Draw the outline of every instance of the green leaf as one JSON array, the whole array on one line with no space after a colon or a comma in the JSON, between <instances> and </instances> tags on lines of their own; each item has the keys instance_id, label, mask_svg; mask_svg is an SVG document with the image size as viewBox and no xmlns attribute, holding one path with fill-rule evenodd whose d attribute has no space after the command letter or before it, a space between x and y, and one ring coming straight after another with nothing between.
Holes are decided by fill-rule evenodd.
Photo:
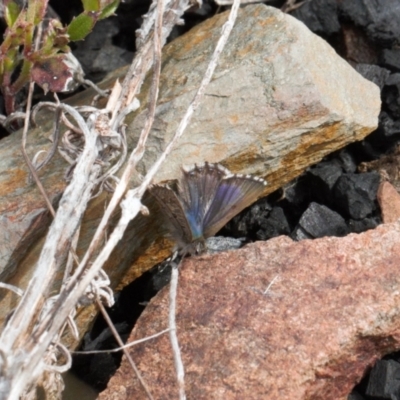
<instances>
[{"instance_id":1,"label":"green leaf","mask_svg":"<svg viewBox=\"0 0 400 400\"><path fill-rule=\"evenodd\" d=\"M110 3L110 4L103 8L103 9L101 12L99 19L103 19L108 17L114 14L120 2L120 0L115 0Z\"/></svg>"},{"instance_id":2,"label":"green leaf","mask_svg":"<svg viewBox=\"0 0 400 400\"><path fill-rule=\"evenodd\" d=\"M5 19L8 27L12 27L14 23L17 19L21 10L17 3L13 2L15 1L10 1L5 8Z\"/></svg>"},{"instance_id":3,"label":"green leaf","mask_svg":"<svg viewBox=\"0 0 400 400\"><path fill-rule=\"evenodd\" d=\"M84 11L100 11L100 0L82 0Z\"/></svg>"},{"instance_id":4,"label":"green leaf","mask_svg":"<svg viewBox=\"0 0 400 400\"><path fill-rule=\"evenodd\" d=\"M92 30L99 16L99 12L84 12L72 20L67 29L67 32L69 36L71 41L76 41L84 39Z\"/></svg>"}]
</instances>

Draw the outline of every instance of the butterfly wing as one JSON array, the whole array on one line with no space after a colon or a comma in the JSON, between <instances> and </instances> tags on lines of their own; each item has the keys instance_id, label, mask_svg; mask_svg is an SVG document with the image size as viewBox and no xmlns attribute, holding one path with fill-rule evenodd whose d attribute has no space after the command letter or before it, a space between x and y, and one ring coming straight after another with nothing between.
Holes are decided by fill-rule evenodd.
<instances>
[{"instance_id":1,"label":"butterfly wing","mask_svg":"<svg viewBox=\"0 0 400 400\"><path fill-rule=\"evenodd\" d=\"M175 192L169 187L161 185L153 185L148 189L157 202L161 209L166 215L166 219L171 229L171 234L181 247L193 242L192 232L186 217L185 212L179 199Z\"/></svg>"},{"instance_id":2,"label":"butterfly wing","mask_svg":"<svg viewBox=\"0 0 400 400\"><path fill-rule=\"evenodd\" d=\"M183 177L179 182L178 193L167 186L155 185L150 188L150 192L166 215L174 238L180 247L188 249L192 244L197 253L196 244L203 242L204 238L213 236L233 217L260 197L264 191L266 183L263 179L251 176L233 175L226 169L218 164L204 163L206 164L183 171Z\"/></svg>"},{"instance_id":3,"label":"butterfly wing","mask_svg":"<svg viewBox=\"0 0 400 400\"><path fill-rule=\"evenodd\" d=\"M249 176L231 174L223 178L219 184L212 202L208 210L204 219L204 237L206 238L214 235L232 218L259 198L263 193L267 182L260 178Z\"/></svg>"},{"instance_id":4,"label":"butterfly wing","mask_svg":"<svg viewBox=\"0 0 400 400\"><path fill-rule=\"evenodd\" d=\"M204 165L197 165L190 169L183 170L183 177L179 183L179 197L182 201L186 216L192 229L194 237L202 237L203 233L204 219L212 203L221 181L225 176L231 173L223 167L217 164L211 164L206 162Z\"/></svg>"}]
</instances>

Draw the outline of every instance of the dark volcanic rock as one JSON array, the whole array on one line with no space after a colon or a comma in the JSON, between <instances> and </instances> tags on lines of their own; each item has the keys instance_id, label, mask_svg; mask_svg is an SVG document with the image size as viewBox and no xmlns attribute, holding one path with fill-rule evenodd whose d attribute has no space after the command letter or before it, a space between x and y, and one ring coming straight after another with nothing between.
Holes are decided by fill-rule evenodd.
<instances>
[{"instance_id":1,"label":"dark volcanic rock","mask_svg":"<svg viewBox=\"0 0 400 400\"><path fill-rule=\"evenodd\" d=\"M305 210L311 200L312 196L310 188L309 181L306 179L304 174L298 178L284 189L284 193L285 199L291 208L299 208Z\"/></svg>"},{"instance_id":2,"label":"dark volcanic rock","mask_svg":"<svg viewBox=\"0 0 400 400\"><path fill-rule=\"evenodd\" d=\"M356 220L350 219L348 222L349 230L354 233L359 233L367 231L365 230L373 229L379 225L382 221L380 217L372 217L370 218L364 218L361 220Z\"/></svg>"},{"instance_id":3,"label":"dark volcanic rock","mask_svg":"<svg viewBox=\"0 0 400 400\"><path fill-rule=\"evenodd\" d=\"M259 221L260 229L256 232L256 236L258 240L265 240L281 235L288 235L290 232L290 227L284 211L281 207L277 206L273 208L268 216Z\"/></svg>"},{"instance_id":4,"label":"dark volcanic rock","mask_svg":"<svg viewBox=\"0 0 400 400\"><path fill-rule=\"evenodd\" d=\"M385 84L386 79L390 76L390 72L388 69L372 64L358 63L355 68L363 77L371 81L377 85L382 89Z\"/></svg>"},{"instance_id":5,"label":"dark volcanic rock","mask_svg":"<svg viewBox=\"0 0 400 400\"><path fill-rule=\"evenodd\" d=\"M347 399L348 400L365 400L365 397L360 394L356 392L354 392L350 394L349 395Z\"/></svg>"},{"instance_id":6,"label":"dark volcanic rock","mask_svg":"<svg viewBox=\"0 0 400 400\"><path fill-rule=\"evenodd\" d=\"M384 49L381 54L380 59L380 65L381 65L388 68L392 70L400 70L400 49Z\"/></svg>"},{"instance_id":7,"label":"dark volcanic rock","mask_svg":"<svg viewBox=\"0 0 400 400\"><path fill-rule=\"evenodd\" d=\"M300 7L294 10L291 15L305 23L310 30L316 33L322 34L324 36L328 36L340 32L340 24L338 18L338 8L336 0L313 0L315 1L306 2Z\"/></svg>"},{"instance_id":8,"label":"dark volcanic rock","mask_svg":"<svg viewBox=\"0 0 400 400\"><path fill-rule=\"evenodd\" d=\"M344 215L357 220L364 218L371 214L376 208L376 196L380 178L379 174L375 172L369 172L362 174L352 174L354 173L343 174L338 180L335 186L334 191L335 204L338 209L342 211Z\"/></svg>"},{"instance_id":9,"label":"dark volcanic rock","mask_svg":"<svg viewBox=\"0 0 400 400\"><path fill-rule=\"evenodd\" d=\"M400 4L398 0L373 1L367 0L353 0L351 1L340 1L339 4L340 11L342 16L350 20L358 26L363 28L371 40L380 45L389 46L397 42L400 35Z\"/></svg>"},{"instance_id":10,"label":"dark volcanic rock","mask_svg":"<svg viewBox=\"0 0 400 400\"><path fill-rule=\"evenodd\" d=\"M386 81L382 93L383 103L386 108L395 119L400 118L400 73L394 73L389 76Z\"/></svg>"},{"instance_id":11,"label":"dark volcanic rock","mask_svg":"<svg viewBox=\"0 0 400 400\"><path fill-rule=\"evenodd\" d=\"M89 36L85 40L77 42L74 54L79 60L85 72L86 79L98 80L104 77L108 73L130 63L133 57L133 53L116 46L112 42L112 37L118 33L119 29L116 23L116 18L102 20L97 23Z\"/></svg>"},{"instance_id":12,"label":"dark volcanic rock","mask_svg":"<svg viewBox=\"0 0 400 400\"><path fill-rule=\"evenodd\" d=\"M226 227L224 227L220 233L223 236L231 236L239 238L243 237L250 238L255 238L255 232L259 229L261 221L266 221L271 212L272 208L267 197L259 200L256 204L245 210L228 223Z\"/></svg>"},{"instance_id":13,"label":"dark volcanic rock","mask_svg":"<svg viewBox=\"0 0 400 400\"><path fill-rule=\"evenodd\" d=\"M349 173L350 172L355 172L357 169L357 164L354 157L347 148L340 150L338 154L337 155L337 159L341 166L344 171L345 172Z\"/></svg>"},{"instance_id":14,"label":"dark volcanic rock","mask_svg":"<svg viewBox=\"0 0 400 400\"><path fill-rule=\"evenodd\" d=\"M383 111L380 115L379 120L379 130L385 137L389 137L394 136L400 134L400 120L394 120L387 112Z\"/></svg>"},{"instance_id":15,"label":"dark volcanic rock","mask_svg":"<svg viewBox=\"0 0 400 400\"><path fill-rule=\"evenodd\" d=\"M345 220L337 213L331 210L326 206L313 202L304 213L300 219L299 223L292 234L292 238L296 240L319 238L327 236L344 236L349 232Z\"/></svg>"},{"instance_id":16,"label":"dark volcanic rock","mask_svg":"<svg viewBox=\"0 0 400 400\"><path fill-rule=\"evenodd\" d=\"M307 173L307 177L309 178L310 182L310 189L314 196L315 201L325 204L330 205L332 198L332 191L336 182L343 173L342 169L338 162L334 160L330 162L322 162L318 164L315 168L311 168Z\"/></svg>"},{"instance_id":17,"label":"dark volcanic rock","mask_svg":"<svg viewBox=\"0 0 400 400\"><path fill-rule=\"evenodd\" d=\"M376 397L382 399L399 399L400 389L400 363L394 360L379 360L374 366L371 371L366 392L367 395Z\"/></svg>"}]
</instances>

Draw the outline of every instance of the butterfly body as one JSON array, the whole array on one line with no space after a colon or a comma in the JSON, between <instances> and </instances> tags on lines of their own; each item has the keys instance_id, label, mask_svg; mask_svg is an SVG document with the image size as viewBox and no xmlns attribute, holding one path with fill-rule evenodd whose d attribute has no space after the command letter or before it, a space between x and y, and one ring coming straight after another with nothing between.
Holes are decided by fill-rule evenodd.
<instances>
[{"instance_id":1,"label":"butterfly body","mask_svg":"<svg viewBox=\"0 0 400 400\"><path fill-rule=\"evenodd\" d=\"M204 250L204 239L213 236L233 217L256 200L263 194L266 183L263 179L247 175L233 174L227 169L220 165L207 163L203 165L197 165L188 169L183 169L183 175L175 189L162 185L154 185L150 187L150 192L166 215L171 234L181 252L192 253L198 253Z\"/></svg>"}]
</instances>

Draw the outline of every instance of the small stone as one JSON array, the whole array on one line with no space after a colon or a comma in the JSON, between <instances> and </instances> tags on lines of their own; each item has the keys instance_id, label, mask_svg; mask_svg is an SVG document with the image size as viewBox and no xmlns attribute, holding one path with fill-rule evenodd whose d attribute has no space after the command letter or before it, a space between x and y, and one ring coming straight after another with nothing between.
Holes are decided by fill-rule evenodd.
<instances>
[{"instance_id":1,"label":"small stone","mask_svg":"<svg viewBox=\"0 0 400 400\"><path fill-rule=\"evenodd\" d=\"M327 236L344 236L348 233L348 229L345 220L337 213L331 210L327 207L313 202L304 213L301 218L298 225L293 232L292 236L295 240L299 240L315 238L319 238Z\"/></svg>"},{"instance_id":2,"label":"small stone","mask_svg":"<svg viewBox=\"0 0 400 400\"><path fill-rule=\"evenodd\" d=\"M386 80L390 74L390 71L377 65L372 64L358 63L355 68L362 76L377 85L382 89L384 85Z\"/></svg>"},{"instance_id":3,"label":"small stone","mask_svg":"<svg viewBox=\"0 0 400 400\"><path fill-rule=\"evenodd\" d=\"M359 220L371 214L376 208L376 196L380 178L379 174L375 172L369 172L362 174L351 174L353 173L344 174L339 178L335 186L334 192L335 204L338 209L351 218Z\"/></svg>"},{"instance_id":4,"label":"small stone","mask_svg":"<svg viewBox=\"0 0 400 400\"><path fill-rule=\"evenodd\" d=\"M335 160L330 162L323 162L319 163L316 167L310 169L307 174L310 179L311 186L310 189L315 196L315 200L326 204L330 204L332 200L332 191L337 181L343 172L341 167Z\"/></svg>"},{"instance_id":5,"label":"small stone","mask_svg":"<svg viewBox=\"0 0 400 400\"><path fill-rule=\"evenodd\" d=\"M355 220L351 219L348 221L348 225L350 232L357 233L365 232L367 230L376 228L382 221L381 221L379 217L372 217L370 218L364 218L361 220Z\"/></svg>"},{"instance_id":6,"label":"small stone","mask_svg":"<svg viewBox=\"0 0 400 400\"><path fill-rule=\"evenodd\" d=\"M393 136L395 138L393 139L398 139L398 135L400 134L400 122L398 119L394 119L386 112L382 111L379 117L379 128L378 128L383 135L388 138ZM382 140L382 137L380 137L380 140Z\"/></svg>"},{"instance_id":7,"label":"small stone","mask_svg":"<svg viewBox=\"0 0 400 400\"><path fill-rule=\"evenodd\" d=\"M261 223L267 219L271 212L272 208L267 198L262 198L254 204L249 208L245 210L240 214L233 218L233 220L225 226L220 233L225 236L243 237L250 238L255 238L255 233L259 228Z\"/></svg>"},{"instance_id":8,"label":"small stone","mask_svg":"<svg viewBox=\"0 0 400 400\"><path fill-rule=\"evenodd\" d=\"M339 1L339 6L341 14L344 18L349 19L356 25L364 28L371 40L377 44L388 46L397 43L400 33L400 26L398 21L400 20L400 5L398 0L385 0L384 2L365 0L353 0L351 1Z\"/></svg>"},{"instance_id":9,"label":"small stone","mask_svg":"<svg viewBox=\"0 0 400 400\"><path fill-rule=\"evenodd\" d=\"M229 237L217 236L215 237L210 237L206 239L206 245L207 253L211 254L229 250L237 249L243 246L243 240Z\"/></svg>"},{"instance_id":10,"label":"small stone","mask_svg":"<svg viewBox=\"0 0 400 400\"><path fill-rule=\"evenodd\" d=\"M290 231L290 227L284 211L281 207L275 206L271 211L267 217L259 221L260 229L256 232L256 236L258 240L265 240L281 235L289 235Z\"/></svg>"},{"instance_id":11,"label":"small stone","mask_svg":"<svg viewBox=\"0 0 400 400\"><path fill-rule=\"evenodd\" d=\"M387 78L385 82L385 86L392 86L399 85L400 83L400 73L391 73Z\"/></svg>"},{"instance_id":12,"label":"small stone","mask_svg":"<svg viewBox=\"0 0 400 400\"><path fill-rule=\"evenodd\" d=\"M307 180L304 174L297 179L292 182L284 188L284 198L289 205L289 207L293 209L300 208L305 209L309 203L311 198L310 190L309 189L310 186L308 178Z\"/></svg>"},{"instance_id":13,"label":"small stone","mask_svg":"<svg viewBox=\"0 0 400 400\"><path fill-rule=\"evenodd\" d=\"M329 36L333 34L339 34L341 27L338 18L338 9L336 0L327 0L323 1L316 1L306 2L300 7L291 12L294 17L305 23L310 30L314 32Z\"/></svg>"},{"instance_id":14,"label":"small stone","mask_svg":"<svg viewBox=\"0 0 400 400\"><path fill-rule=\"evenodd\" d=\"M343 149L339 152L338 156L340 163L340 164L344 171L345 172L349 173L356 172L357 168L357 165L353 155L352 155L348 149Z\"/></svg>"},{"instance_id":15,"label":"small stone","mask_svg":"<svg viewBox=\"0 0 400 400\"><path fill-rule=\"evenodd\" d=\"M392 73L387 79L385 83L385 87L383 88L382 95L383 100L384 98L384 103L392 116L396 119L400 118L400 99L399 101L400 93L400 73Z\"/></svg>"},{"instance_id":16,"label":"small stone","mask_svg":"<svg viewBox=\"0 0 400 400\"><path fill-rule=\"evenodd\" d=\"M400 364L394 360L378 360L372 369L370 375L366 392L367 395L385 399L397 399L400 392Z\"/></svg>"},{"instance_id":17,"label":"small stone","mask_svg":"<svg viewBox=\"0 0 400 400\"><path fill-rule=\"evenodd\" d=\"M380 64L384 67L386 67L392 70L400 70L400 49L383 49L381 55L380 60Z\"/></svg>"}]
</instances>

